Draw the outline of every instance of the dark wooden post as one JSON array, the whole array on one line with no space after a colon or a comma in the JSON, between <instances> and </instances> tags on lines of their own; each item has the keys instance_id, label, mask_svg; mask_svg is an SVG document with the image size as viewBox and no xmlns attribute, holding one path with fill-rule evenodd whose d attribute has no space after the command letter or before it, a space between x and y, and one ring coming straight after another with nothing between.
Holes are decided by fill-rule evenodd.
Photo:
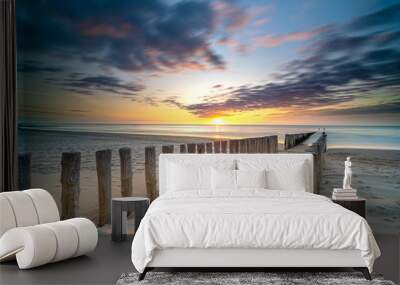
<instances>
[{"instance_id":1,"label":"dark wooden post","mask_svg":"<svg viewBox=\"0 0 400 285\"><path fill-rule=\"evenodd\" d=\"M180 147L180 153L186 153L187 151L186 144L181 144Z\"/></svg>"},{"instance_id":2,"label":"dark wooden post","mask_svg":"<svg viewBox=\"0 0 400 285\"><path fill-rule=\"evenodd\" d=\"M61 218L62 220L72 218L79 216L79 207L80 185L80 174L81 152L62 152L61 168L61 176L62 192L61 197L62 211Z\"/></svg>"},{"instance_id":3,"label":"dark wooden post","mask_svg":"<svg viewBox=\"0 0 400 285\"><path fill-rule=\"evenodd\" d=\"M290 136L287 134L285 134L284 149L284 150L288 150L289 148L289 140Z\"/></svg>"},{"instance_id":4,"label":"dark wooden post","mask_svg":"<svg viewBox=\"0 0 400 285\"><path fill-rule=\"evenodd\" d=\"M235 153L234 140L229 140L229 153Z\"/></svg>"},{"instance_id":5,"label":"dark wooden post","mask_svg":"<svg viewBox=\"0 0 400 285\"><path fill-rule=\"evenodd\" d=\"M234 140L229 140L229 153L237 153L236 150L236 142L238 141Z\"/></svg>"},{"instance_id":6,"label":"dark wooden post","mask_svg":"<svg viewBox=\"0 0 400 285\"><path fill-rule=\"evenodd\" d=\"M247 139L242 139L239 141L240 147L240 153L248 153L248 143Z\"/></svg>"},{"instance_id":7,"label":"dark wooden post","mask_svg":"<svg viewBox=\"0 0 400 285\"><path fill-rule=\"evenodd\" d=\"M256 139L254 138L250 138L246 139L247 141L247 152L250 153L255 153L255 147L256 147L255 143Z\"/></svg>"},{"instance_id":8,"label":"dark wooden post","mask_svg":"<svg viewBox=\"0 0 400 285\"><path fill-rule=\"evenodd\" d=\"M18 189L21 190L25 190L31 188L31 153L22 153L18 155Z\"/></svg>"},{"instance_id":9,"label":"dark wooden post","mask_svg":"<svg viewBox=\"0 0 400 285\"><path fill-rule=\"evenodd\" d=\"M221 151L221 142L219 141L214 141L214 153L220 153Z\"/></svg>"},{"instance_id":10,"label":"dark wooden post","mask_svg":"<svg viewBox=\"0 0 400 285\"><path fill-rule=\"evenodd\" d=\"M212 142L208 142L207 144L206 142L206 152L209 153L213 153L213 146Z\"/></svg>"},{"instance_id":11,"label":"dark wooden post","mask_svg":"<svg viewBox=\"0 0 400 285\"><path fill-rule=\"evenodd\" d=\"M320 163L320 155L318 152L318 148L316 144L312 144L310 148L305 151L308 152L312 153L313 157L313 192L316 194L320 193L319 192L319 187Z\"/></svg>"},{"instance_id":12,"label":"dark wooden post","mask_svg":"<svg viewBox=\"0 0 400 285\"><path fill-rule=\"evenodd\" d=\"M265 137L263 137L262 140L262 153L268 153L270 152L269 143L269 137L267 136Z\"/></svg>"},{"instance_id":13,"label":"dark wooden post","mask_svg":"<svg viewBox=\"0 0 400 285\"><path fill-rule=\"evenodd\" d=\"M194 143L189 143L191 144L187 144L187 149L188 153L196 153L196 144Z\"/></svg>"},{"instance_id":14,"label":"dark wooden post","mask_svg":"<svg viewBox=\"0 0 400 285\"><path fill-rule=\"evenodd\" d=\"M201 154L205 153L205 143L198 143L197 146L197 153Z\"/></svg>"},{"instance_id":15,"label":"dark wooden post","mask_svg":"<svg viewBox=\"0 0 400 285\"><path fill-rule=\"evenodd\" d=\"M227 153L228 151L228 142L226 141L221 141L221 153Z\"/></svg>"},{"instance_id":16,"label":"dark wooden post","mask_svg":"<svg viewBox=\"0 0 400 285\"><path fill-rule=\"evenodd\" d=\"M132 196L133 187L132 176L133 178L132 164L131 149L129 148L123 148L119 149L120 162L121 184L121 196L124 197L128 197Z\"/></svg>"},{"instance_id":17,"label":"dark wooden post","mask_svg":"<svg viewBox=\"0 0 400 285\"><path fill-rule=\"evenodd\" d=\"M323 152L326 152L327 150L327 135L324 131L323 133L323 141L324 143ZM310 136L312 135L311 133Z\"/></svg>"},{"instance_id":18,"label":"dark wooden post","mask_svg":"<svg viewBox=\"0 0 400 285\"><path fill-rule=\"evenodd\" d=\"M236 153L237 153L241 152L239 150L240 145L239 147L239 140L235 140Z\"/></svg>"},{"instance_id":19,"label":"dark wooden post","mask_svg":"<svg viewBox=\"0 0 400 285\"><path fill-rule=\"evenodd\" d=\"M174 151L174 145L163 145L162 148L162 153L173 153Z\"/></svg>"},{"instance_id":20,"label":"dark wooden post","mask_svg":"<svg viewBox=\"0 0 400 285\"><path fill-rule=\"evenodd\" d=\"M152 147L145 147L145 171L146 189L147 195L150 199L152 202L158 195L157 186L156 165L156 150L154 146L150 146Z\"/></svg>"},{"instance_id":21,"label":"dark wooden post","mask_svg":"<svg viewBox=\"0 0 400 285\"><path fill-rule=\"evenodd\" d=\"M259 138L253 138L252 141L252 153L258 153L258 144Z\"/></svg>"},{"instance_id":22,"label":"dark wooden post","mask_svg":"<svg viewBox=\"0 0 400 285\"><path fill-rule=\"evenodd\" d=\"M270 152L273 153L278 153L278 136L276 135L272 136L271 135L269 140L270 142Z\"/></svg>"},{"instance_id":23,"label":"dark wooden post","mask_svg":"<svg viewBox=\"0 0 400 285\"><path fill-rule=\"evenodd\" d=\"M259 137L258 148L258 152L260 153L264 153L264 147L265 137L261 137L260 139Z\"/></svg>"},{"instance_id":24,"label":"dark wooden post","mask_svg":"<svg viewBox=\"0 0 400 285\"><path fill-rule=\"evenodd\" d=\"M104 150L96 151L95 155L96 157L96 164L98 183L99 216L99 226L102 226L111 222L111 210L110 212L111 203L112 189L111 184L112 180L111 175L111 161L112 153L110 149Z\"/></svg>"}]
</instances>

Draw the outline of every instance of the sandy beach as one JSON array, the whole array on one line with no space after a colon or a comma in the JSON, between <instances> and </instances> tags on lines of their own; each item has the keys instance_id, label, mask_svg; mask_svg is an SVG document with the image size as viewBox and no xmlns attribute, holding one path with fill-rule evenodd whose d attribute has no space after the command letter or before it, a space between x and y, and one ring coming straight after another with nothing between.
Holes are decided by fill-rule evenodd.
<instances>
[{"instance_id":1,"label":"sandy beach","mask_svg":"<svg viewBox=\"0 0 400 285\"><path fill-rule=\"evenodd\" d=\"M321 194L331 197L332 188L341 188L344 169L344 162L347 156L352 156L352 166L353 172L352 187L358 190L358 195L367 199L367 219L371 227L375 233L400 233L400 151L394 150L349 149L329 149L326 154L321 183Z\"/></svg>"},{"instance_id":2,"label":"sandy beach","mask_svg":"<svg viewBox=\"0 0 400 285\"><path fill-rule=\"evenodd\" d=\"M96 150L107 149L112 149L112 197L121 197L120 168L118 149L122 147L128 147L132 149L133 184L133 196L146 196L144 173L144 152L145 146L155 146L158 154L161 150L161 146L174 144L176 153L180 143L201 142L213 140L204 138L177 136L118 134L87 132L69 132L29 130L25 130L21 132L23 138L19 146L21 152L32 152L32 187L44 188L51 192L59 206L61 201L61 185L60 181L61 169L60 165L62 152L71 151L81 152L80 205L81 216L88 217L97 223L98 201L97 188L98 190L95 156ZM321 189L320 194L330 197L333 188L341 186L343 177L344 161L347 156L352 156L353 166L353 187L357 189L359 196L367 199L367 218L373 230L378 233L400 233L400 150L385 150L357 148L335 148L329 147L325 160L321 182ZM331 137L328 133L328 143ZM282 145L278 148L283 151Z\"/></svg>"},{"instance_id":3,"label":"sandy beach","mask_svg":"<svg viewBox=\"0 0 400 285\"><path fill-rule=\"evenodd\" d=\"M326 154L321 183L321 194L330 197L333 188L338 187L342 184L343 174L343 162L347 156L352 156L353 166L353 188L357 188L359 196L367 199L367 219L375 233L400 233L400 151L388 150L346 149L329 149ZM98 209L97 178L95 171L87 170L81 171L81 186L80 207L81 215L96 221ZM59 181L60 177L60 173L46 174L33 173L32 178L32 183L34 187L41 187L50 190L60 207L61 195L61 185ZM133 196L146 196L144 173L142 169L134 171L133 182ZM113 197L121 197L119 167L113 165L112 186L112 193Z\"/></svg>"}]
</instances>

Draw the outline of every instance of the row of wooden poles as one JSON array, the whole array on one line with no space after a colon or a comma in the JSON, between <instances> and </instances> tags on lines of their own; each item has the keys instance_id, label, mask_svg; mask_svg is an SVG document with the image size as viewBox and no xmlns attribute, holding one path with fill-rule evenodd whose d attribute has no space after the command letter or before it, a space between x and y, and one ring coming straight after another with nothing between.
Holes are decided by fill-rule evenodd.
<instances>
[{"instance_id":1,"label":"row of wooden poles","mask_svg":"<svg viewBox=\"0 0 400 285\"><path fill-rule=\"evenodd\" d=\"M288 134L285 135L284 148L286 150L292 148L301 143L316 133L314 132L308 132L306 133Z\"/></svg>"},{"instance_id":2,"label":"row of wooden poles","mask_svg":"<svg viewBox=\"0 0 400 285\"><path fill-rule=\"evenodd\" d=\"M61 158L61 177L60 181L62 185L61 200L61 219L67 219L79 216L80 180L81 156L81 152L63 152ZM95 152L98 184L98 200L99 206L98 225L101 226L110 222L111 218L110 209L111 205L112 191L111 183L112 179L111 171L112 159L112 149L100 150ZM131 148L119 148L121 179L121 197L127 197L132 196L132 179L133 178ZM31 188L31 153L23 153L19 155L19 173L18 177L20 190Z\"/></svg>"},{"instance_id":3,"label":"row of wooden poles","mask_svg":"<svg viewBox=\"0 0 400 285\"><path fill-rule=\"evenodd\" d=\"M270 136L251 138L232 140L217 140L212 142L179 144L179 153L196 153L200 154L211 153L278 153L278 136L274 135L275 136ZM154 146L145 147L145 175L147 196L149 197L151 201L158 197L157 177L156 168L156 150ZM163 153L174 153L174 145L163 145L161 151Z\"/></svg>"},{"instance_id":4,"label":"row of wooden poles","mask_svg":"<svg viewBox=\"0 0 400 285\"><path fill-rule=\"evenodd\" d=\"M278 152L278 136L267 136L262 137L233 140L217 140L212 142L179 144L179 153L274 153ZM67 219L79 216L80 180L81 156L81 152L63 152L61 159L61 177L60 181L62 185L61 194L61 219ZM95 152L98 184L98 202L99 206L98 223L99 227L110 222L111 218L110 212L112 193L112 188L111 184L112 180L111 167L112 163L112 150L111 149L100 150ZM147 146L145 149L145 175L147 196L153 201L158 195L157 178L157 159L155 146ZM132 179L133 175L132 166L132 157L130 148L119 148L121 183L121 197L127 197L132 196ZM27 189L31 187L31 153L24 153L19 155L19 189ZM175 145L163 145L161 149L161 153L173 153Z\"/></svg>"}]
</instances>

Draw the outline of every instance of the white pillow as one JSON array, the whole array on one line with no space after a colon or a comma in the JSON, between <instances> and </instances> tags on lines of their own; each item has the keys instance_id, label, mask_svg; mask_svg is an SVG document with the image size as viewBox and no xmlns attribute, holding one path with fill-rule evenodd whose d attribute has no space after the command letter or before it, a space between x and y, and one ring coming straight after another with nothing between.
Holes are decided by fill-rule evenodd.
<instances>
[{"instance_id":1,"label":"white pillow","mask_svg":"<svg viewBox=\"0 0 400 285\"><path fill-rule=\"evenodd\" d=\"M238 170L236 171L237 177L237 186L239 189L242 188L267 188L267 172L264 168L263 170Z\"/></svg>"},{"instance_id":2,"label":"white pillow","mask_svg":"<svg viewBox=\"0 0 400 285\"><path fill-rule=\"evenodd\" d=\"M178 191L201 190L211 190L211 167L203 166L189 165L174 163L170 162L168 166L169 167L168 171L167 186L168 191Z\"/></svg>"},{"instance_id":3,"label":"white pillow","mask_svg":"<svg viewBox=\"0 0 400 285\"><path fill-rule=\"evenodd\" d=\"M252 171L265 169L266 171L267 188L273 190L302 191L306 191L308 185L311 185L309 179L311 170L307 161L291 160L279 158L271 158L267 159L255 158L242 158L238 160L238 169L241 170Z\"/></svg>"},{"instance_id":4,"label":"white pillow","mask_svg":"<svg viewBox=\"0 0 400 285\"><path fill-rule=\"evenodd\" d=\"M228 169L218 169L213 167L211 171L211 176L212 188L214 191L223 190L227 190L231 191L236 189L236 170Z\"/></svg>"},{"instance_id":5,"label":"white pillow","mask_svg":"<svg viewBox=\"0 0 400 285\"><path fill-rule=\"evenodd\" d=\"M267 174L267 181L268 181L267 185L269 189L278 190L297 191L301 191L306 192L306 187L308 178L306 170L306 165L304 161L300 163L294 163L287 167L284 172L282 168L274 168L268 169Z\"/></svg>"}]
</instances>

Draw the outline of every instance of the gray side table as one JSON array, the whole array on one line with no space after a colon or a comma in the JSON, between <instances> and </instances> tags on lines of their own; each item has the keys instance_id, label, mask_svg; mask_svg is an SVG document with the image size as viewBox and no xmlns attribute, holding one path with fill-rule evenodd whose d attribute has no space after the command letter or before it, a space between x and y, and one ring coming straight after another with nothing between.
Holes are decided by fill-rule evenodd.
<instances>
[{"instance_id":1,"label":"gray side table","mask_svg":"<svg viewBox=\"0 0 400 285\"><path fill-rule=\"evenodd\" d=\"M149 198L139 197L124 197L120 198L112 198L112 241L122 241L126 239L127 235L127 215L128 211L133 211L135 218L135 233L138 228L140 223L146 212L149 206L150 202Z\"/></svg>"}]
</instances>

